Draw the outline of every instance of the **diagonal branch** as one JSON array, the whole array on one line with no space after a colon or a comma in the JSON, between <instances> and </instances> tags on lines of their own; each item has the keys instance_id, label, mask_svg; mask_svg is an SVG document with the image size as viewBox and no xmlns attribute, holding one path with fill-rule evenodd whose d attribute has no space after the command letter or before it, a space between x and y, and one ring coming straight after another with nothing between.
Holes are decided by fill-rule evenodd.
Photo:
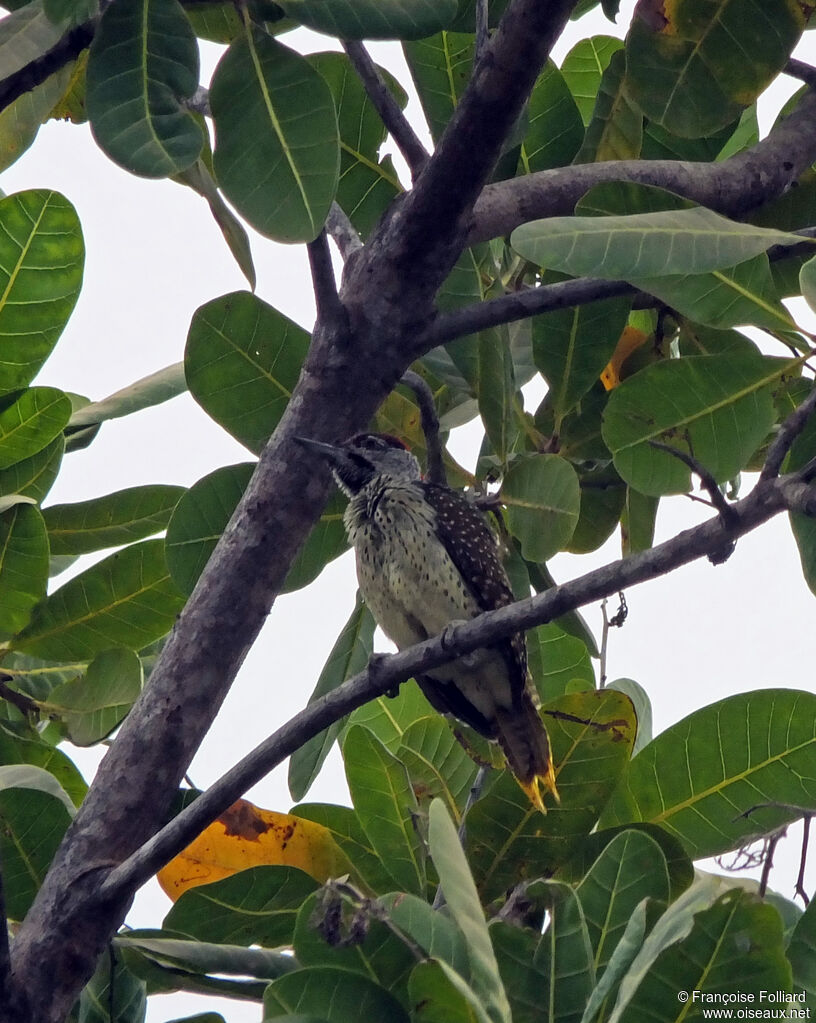
<instances>
[{"instance_id":1,"label":"diagonal branch","mask_svg":"<svg viewBox=\"0 0 816 1023\"><path fill-rule=\"evenodd\" d=\"M362 43L358 41L344 40L343 47L379 116L406 161L414 179L418 176L428 159L428 153L403 113L376 65Z\"/></svg>"},{"instance_id":2,"label":"diagonal branch","mask_svg":"<svg viewBox=\"0 0 816 1023\"><path fill-rule=\"evenodd\" d=\"M46 79L79 56L91 43L96 26L96 18L70 30L46 53L0 80L0 113L21 96L43 83Z\"/></svg>"},{"instance_id":3,"label":"diagonal branch","mask_svg":"<svg viewBox=\"0 0 816 1023\"><path fill-rule=\"evenodd\" d=\"M813 491L794 474L760 482L748 496L730 506L733 518L727 527L718 515L650 549L612 563L545 592L494 611L487 612L440 635L392 655L379 656L372 665L330 693L305 708L239 762L128 859L109 874L100 887L96 898L116 900L146 881L247 790L309 739L359 706L413 677L521 630L544 624L566 613L672 571L688 563L721 550L724 544L744 535L782 511L816 501Z\"/></svg>"}]
</instances>

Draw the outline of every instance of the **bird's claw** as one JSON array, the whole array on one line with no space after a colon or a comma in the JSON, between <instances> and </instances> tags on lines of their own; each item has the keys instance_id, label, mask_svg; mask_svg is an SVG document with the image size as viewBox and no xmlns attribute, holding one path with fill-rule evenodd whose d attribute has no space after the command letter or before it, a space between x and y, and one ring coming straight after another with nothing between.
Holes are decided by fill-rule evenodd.
<instances>
[{"instance_id":1,"label":"bird's claw","mask_svg":"<svg viewBox=\"0 0 816 1023\"><path fill-rule=\"evenodd\" d=\"M440 635L441 646L444 651L448 651L455 647L456 643L456 634L458 627L465 623L459 620L455 620L448 623L443 629Z\"/></svg>"}]
</instances>

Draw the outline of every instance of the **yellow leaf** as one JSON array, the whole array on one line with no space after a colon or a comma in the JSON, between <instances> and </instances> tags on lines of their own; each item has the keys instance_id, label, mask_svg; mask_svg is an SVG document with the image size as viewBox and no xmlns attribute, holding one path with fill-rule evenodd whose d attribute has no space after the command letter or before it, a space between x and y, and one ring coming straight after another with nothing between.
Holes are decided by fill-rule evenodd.
<instances>
[{"instance_id":1,"label":"yellow leaf","mask_svg":"<svg viewBox=\"0 0 816 1023\"><path fill-rule=\"evenodd\" d=\"M618 341L614 352L609 362L601 374L600 378L605 390L610 391L621 383L621 367L631 354L645 343L648 339L649 335L633 327L627 326L623 331Z\"/></svg>"},{"instance_id":2,"label":"yellow leaf","mask_svg":"<svg viewBox=\"0 0 816 1023\"><path fill-rule=\"evenodd\" d=\"M299 868L322 883L331 878L351 873L351 865L334 841L329 830L321 825L295 816L262 809L241 798L235 803L177 856L158 872L157 878L164 892L174 901L190 888L222 879L243 870L260 865L285 865Z\"/></svg>"}]
</instances>

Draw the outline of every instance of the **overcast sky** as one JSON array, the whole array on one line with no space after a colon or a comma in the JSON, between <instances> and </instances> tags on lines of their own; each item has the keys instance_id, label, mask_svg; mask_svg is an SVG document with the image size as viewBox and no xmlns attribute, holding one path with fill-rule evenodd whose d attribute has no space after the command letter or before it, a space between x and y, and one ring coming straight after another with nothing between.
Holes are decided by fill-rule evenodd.
<instances>
[{"instance_id":1,"label":"overcast sky","mask_svg":"<svg viewBox=\"0 0 816 1023\"><path fill-rule=\"evenodd\" d=\"M0 176L0 186L7 194L31 187L50 187L64 193L78 209L87 248L85 282L75 313L38 381L82 393L94 400L182 358L190 318L200 303L246 286L201 198L179 185L133 178L109 162L93 143L87 126L48 124L28 153ZM796 550L786 522L780 518L742 540L728 563L715 569L705 560L626 593L630 615L624 628L611 633L608 675L636 678L650 692L658 732L700 706L729 694L765 687L813 688L813 597L803 583ZM197 785L203 788L305 703L339 629L352 608L356 586L352 558L348 554L331 565L310 589L280 599L189 772ZM189 485L219 465L249 460L249 454L184 395L158 408L105 425L89 450L68 455L49 502L82 500L129 486L160 482ZM283 247L253 235L259 296L309 329L314 313L304 247ZM157 1022L217 1007L230 1023L260 1019L259 1007L176 995L153 999L148 1019ZM706 509L681 497L661 502L658 541L705 517ZM558 556L551 565L560 582L620 556L617 534L598 553L584 557ZM799 854L798 827L778 850L773 885L790 898ZM170 903L153 883L139 898L128 920L136 926L158 926ZM249 797L268 809L287 810L290 806L284 766L253 789ZM339 758L334 754L308 800L348 801ZM452 439L454 454L470 469L475 464L475 432L464 430ZM596 14L591 28L574 28L555 56L559 62L574 40L592 32L614 33L614 26ZM374 47L375 56L408 85L395 45ZM304 32L295 37L305 52L330 48L330 41ZM67 750L89 774L98 758L95 752ZM216 47L205 46L205 81L219 55ZM796 86L784 81L774 102L777 106ZM584 612L599 636L598 608ZM816 60L812 42L798 53ZM810 870L810 890L816 884L816 868Z\"/></svg>"}]
</instances>

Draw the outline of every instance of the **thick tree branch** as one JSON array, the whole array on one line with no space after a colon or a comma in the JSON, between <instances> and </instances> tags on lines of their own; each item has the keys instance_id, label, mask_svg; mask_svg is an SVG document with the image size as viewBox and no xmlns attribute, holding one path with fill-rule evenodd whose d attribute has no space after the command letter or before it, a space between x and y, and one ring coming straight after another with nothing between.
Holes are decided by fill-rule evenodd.
<instances>
[{"instance_id":1,"label":"thick tree branch","mask_svg":"<svg viewBox=\"0 0 816 1023\"><path fill-rule=\"evenodd\" d=\"M356 708L410 678L519 631L552 621L564 614L670 572L686 564L716 552L779 513L806 502L816 502L816 496L795 474L759 482L748 496L730 506L731 524L727 527L719 514L655 547L617 561L547 591L495 611L486 612L452 630L395 654L378 657L372 666L307 707L259 745L105 879L95 897L104 900L117 900L143 883L190 842L240 796L309 739Z\"/></svg>"},{"instance_id":2,"label":"thick tree branch","mask_svg":"<svg viewBox=\"0 0 816 1023\"><path fill-rule=\"evenodd\" d=\"M72 29L41 57L29 63L0 81L0 113L20 97L42 83L51 75L78 57L81 52L89 46L93 38L96 24L95 18Z\"/></svg>"},{"instance_id":3,"label":"thick tree branch","mask_svg":"<svg viewBox=\"0 0 816 1023\"><path fill-rule=\"evenodd\" d=\"M379 116L406 161L411 172L412 178L416 178L428 160L428 153L400 108L398 103L386 84L376 65L360 41L345 40L343 47Z\"/></svg>"},{"instance_id":4,"label":"thick tree branch","mask_svg":"<svg viewBox=\"0 0 816 1023\"><path fill-rule=\"evenodd\" d=\"M787 190L816 159L816 91L807 93L790 116L776 125L767 137L748 150L737 154L724 161L708 163L664 160L648 161L625 160L573 166L544 171L486 186L475 205L467 243L472 244L509 233L522 223L541 218L572 214L577 201L595 184L610 181L631 181L663 187L725 214L737 216L777 197Z\"/></svg>"}]
</instances>

